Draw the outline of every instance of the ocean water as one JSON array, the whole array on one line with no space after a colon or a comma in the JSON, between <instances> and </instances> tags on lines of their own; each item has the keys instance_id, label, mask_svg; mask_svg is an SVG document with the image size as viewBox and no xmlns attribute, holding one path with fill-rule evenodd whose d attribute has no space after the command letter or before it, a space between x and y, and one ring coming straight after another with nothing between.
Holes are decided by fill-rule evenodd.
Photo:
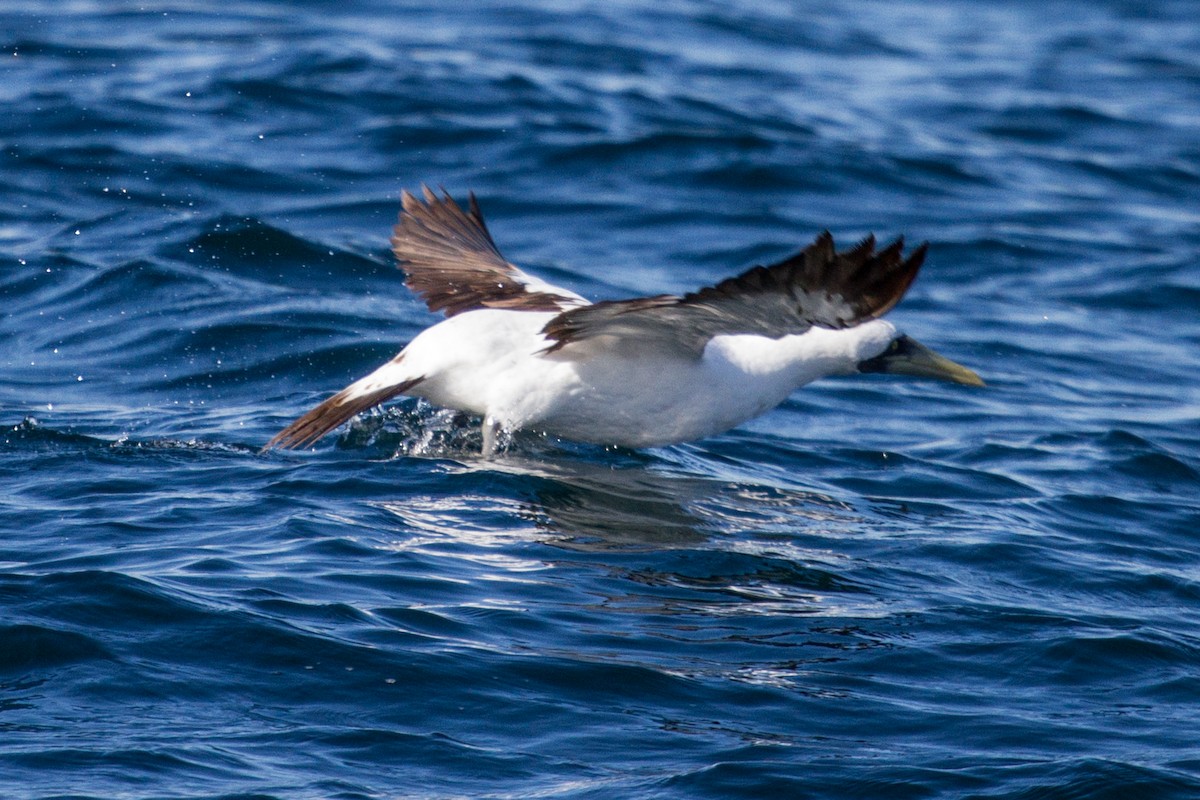
<instances>
[{"instance_id":1,"label":"ocean water","mask_svg":"<svg viewBox=\"0 0 1200 800\"><path fill-rule=\"evenodd\" d=\"M10 0L0 10L0 732L0 796L7 798L1106 798L1200 797L1200 32L1193 2L634 2L380 3ZM845 245L868 233L931 243L923 275L891 319L917 338L982 373L987 389L869 377L833 379L803 389L770 414L707 441L644 451L606 450L524 433L486 462L471 420L405 399L302 452L257 452L287 421L392 355L434 318L404 287L386 246L401 190L424 183L477 194L503 252L531 271L596 299L688 290L794 251L826 227Z\"/></svg>"}]
</instances>

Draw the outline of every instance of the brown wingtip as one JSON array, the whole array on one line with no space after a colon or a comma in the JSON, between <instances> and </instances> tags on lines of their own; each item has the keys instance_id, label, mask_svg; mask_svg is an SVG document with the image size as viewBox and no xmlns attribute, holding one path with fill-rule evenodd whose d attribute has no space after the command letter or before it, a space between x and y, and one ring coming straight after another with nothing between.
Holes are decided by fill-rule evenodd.
<instances>
[{"instance_id":1,"label":"brown wingtip","mask_svg":"<svg viewBox=\"0 0 1200 800\"><path fill-rule=\"evenodd\" d=\"M905 295L915 280L924 261L928 250L929 242L924 242L912 251L907 258L902 258L905 237L900 236L890 245L875 256L884 265L881 273L869 293L877 299L869 315L873 317L880 317L895 307Z\"/></svg>"},{"instance_id":2,"label":"brown wingtip","mask_svg":"<svg viewBox=\"0 0 1200 800\"><path fill-rule=\"evenodd\" d=\"M426 184L421 184L418 196L406 190L401 193L401 212L389 240L398 265L406 274L406 285L424 300L430 310L451 316L479 308L498 308L535 311L559 311L565 303L573 304L573 298L548 291L530 291L523 274L500 254L485 222L475 193L469 193L466 210L442 187L440 196Z\"/></svg>"},{"instance_id":3,"label":"brown wingtip","mask_svg":"<svg viewBox=\"0 0 1200 800\"><path fill-rule=\"evenodd\" d=\"M420 377L351 398L351 387L344 389L321 403L297 419L273 437L259 452L264 453L274 448L287 449L301 448L315 442L356 415L403 393L422 381L425 377Z\"/></svg>"},{"instance_id":4,"label":"brown wingtip","mask_svg":"<svg viewBox=\"0 0 1200 800\"><path fill-rule=\"evenodd\" d=\"M873 234L868 234L855 247L839 252L833 249L832 240L822 234L803 254L802 274L796 276L800 285L810 290L820 289L854 299L856 318L839 322L854 324L865 319L877 318L885 314L898 304L914 281L927 253L928 243L923 243L904 258L905 237L900 236L880 249L876 249L877 240ZM800 259L789 259L777 266L794 263Z\"/></svg>"}]
</instances>

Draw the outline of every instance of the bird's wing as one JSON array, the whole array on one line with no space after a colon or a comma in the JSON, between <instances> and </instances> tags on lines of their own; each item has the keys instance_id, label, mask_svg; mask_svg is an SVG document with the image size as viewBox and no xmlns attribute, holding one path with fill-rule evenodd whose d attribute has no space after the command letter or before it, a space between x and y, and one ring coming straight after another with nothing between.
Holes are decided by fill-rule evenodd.
<instances>
[{"instance_id":1,"label":"bird's wing","mask_svg":"<svg viewBox=\"0 0 1200 800\"><path fill-rule=\"evenodd\" d=\"M773 338L802 333L813 327L846 328L883 315L901 299L917 275L928 245L923 243L904 259L902 237L878 252L872 235L851 250L836 252L832 236L826 231L804 250L774 265L755 267L735 277L680 297L667 295L593 304L563 311L546 325L542 334L553 342L546 352L552 352L578 342L605 337L614 345L636 342L640 348L656 348L684 356L699 357L712 337L725 334L753 334Z\"/></svg>"},{"instance_id":2,"label":"bird's wing","mask_svg":"<svg viewBox=\"0 0 1200 800\"><path fill-rule=\"evenodd\" d=\"M424 300L431 311L444 311L447 316L482 308L539 311L558 311L587 304L586 300L573 292L553 286L523 272L500 254L486 226L473 193L469 196L469 207L466 211L444 191L441 197L422 185L423 200L406 191L402 192L402 211L391 238L391 246L400 266L407 274L407 286Z\"/></svg>"}]
</instances>

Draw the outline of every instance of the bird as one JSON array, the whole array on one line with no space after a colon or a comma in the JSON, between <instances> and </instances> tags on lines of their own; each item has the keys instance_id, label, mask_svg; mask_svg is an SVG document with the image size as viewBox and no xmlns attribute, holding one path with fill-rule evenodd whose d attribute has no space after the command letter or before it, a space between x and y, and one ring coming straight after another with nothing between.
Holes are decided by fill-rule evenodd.
<instances>
[{"instance_id":1,"label":"bird","mask_svg":"<svg viewBox=\"0 0 1200 800\"><path fill-rule=\"evenodd\" d=\"M828 230L794 255L680 296L668 294L594 302L528 274L499 253L472 191L465 209L443 187L438 194L423 184L418 196L404 189L390 244L408 288L446 318L423 330L391 360L329 397L276 434L262 450L307 447L357 415L403 394L482 418L482 456L494 455L501 432L535 430L567 440L636 449L671 445L715 436L773 409L803 385L832 374L887 373L944 380L970 386L985 385L977 373L926 348L882 317L902 299L926 257L928 242L905 254L903 236L879 250L872 234L848 250L838 251Z\"/></svg>"}]
</instances>

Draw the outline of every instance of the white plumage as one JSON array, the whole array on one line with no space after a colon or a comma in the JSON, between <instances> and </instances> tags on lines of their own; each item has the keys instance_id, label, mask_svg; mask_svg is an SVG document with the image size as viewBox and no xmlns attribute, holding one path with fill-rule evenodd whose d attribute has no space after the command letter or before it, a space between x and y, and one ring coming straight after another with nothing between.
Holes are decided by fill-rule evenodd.
<instances>
[{"instance_id":1,"label":"white plumage","mask_svg":"<svg viewBox=\"0 0 1200 800\"><path fill-rule=\"evenodd\" d=\"M497 430L535 429L572 440L636 447L659 446L721 433L780 404L795 388L827 375L890 371L982 386L979 376L921 346L878 317L895 305L910 285L924 257L924 245L903 259L901 239L877 253L871 237L850 251L837 253L827 232L802 252L769 267L759 267L684 297L662 296L596 303L527 275L499 255L472 194L468 211L425 188L423 200L404 192L402 212L391 242L411 288L424 297L431 310L447 312L449 318L423 331L396 357L304 415L274 437L266 447L308 445L358 413L402 393L484 417L484 454L494 450Z\"/></svg>"}]
</instances>

